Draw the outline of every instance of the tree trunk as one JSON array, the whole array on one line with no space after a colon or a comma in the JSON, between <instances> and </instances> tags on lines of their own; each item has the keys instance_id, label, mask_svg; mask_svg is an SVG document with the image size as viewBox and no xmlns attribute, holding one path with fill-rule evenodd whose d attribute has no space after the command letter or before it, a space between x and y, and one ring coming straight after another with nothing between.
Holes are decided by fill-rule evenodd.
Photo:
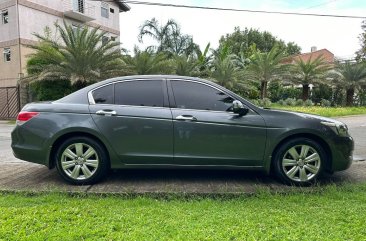
<instances>
[{"instance_id":1,"label":"tree trunk","mask_svg":"<svg viewBox=\"0 0 366 241\"><path fill-rule=\"evenodd\" d=\"M351 89L347 89L346 94L346 106L353 106L353 104L354 90L352 87Z\"/></svg>"},{"instance_id":2,"label":"tree trunk","mask_svg":"<svg viewBox=\"0 0 366 241\"><path fill-rule=\"evenodd\" d=\"M306 101L309 97L309 89L310 89L308 84L303 84L302 97L303 101Z\"/></svg>"},{"instance_id":3,"label":"tree trunk","mask_svg":"<svg viewBox=\"0 0 366 241\"><path fill-rule=\"evenodd\" d=\"M267 82L263 82L265 81L261 82L261 90L260 88L261 94L261 99L267 98Z\"/></svg>"}]
</instances>

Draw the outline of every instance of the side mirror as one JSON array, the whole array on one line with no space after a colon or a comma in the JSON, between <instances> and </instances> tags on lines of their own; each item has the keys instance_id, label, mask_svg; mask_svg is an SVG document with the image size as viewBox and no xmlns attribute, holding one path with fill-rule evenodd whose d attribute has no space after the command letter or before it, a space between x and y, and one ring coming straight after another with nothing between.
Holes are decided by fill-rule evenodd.
<instances>
[{"instance_id":1,"label":"side mirror","mask_svg":"<svg viewBox=\"0 0 366 241\"><path fill-rule=\"evenodd\" d=\"M244 106L240 101L236 100L234 100L232 104L232 108L234 113L238 114L239 116L243 116L247 114L249 111L249 109L244 107Z\"/></svg>"}]
</instances>

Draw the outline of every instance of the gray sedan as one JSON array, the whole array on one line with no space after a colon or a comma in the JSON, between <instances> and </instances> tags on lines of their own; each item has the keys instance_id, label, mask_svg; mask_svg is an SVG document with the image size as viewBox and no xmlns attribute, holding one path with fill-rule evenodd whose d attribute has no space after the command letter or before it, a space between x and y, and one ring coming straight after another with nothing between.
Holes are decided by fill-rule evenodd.
<instances>
[{"instance_id":1,"label":"gray sedan","mask_svg":"<svg viewBox=\"0 0 366 241\"><path fill-rule=\"evenodd\" d=\"M45 165L50 168L56 167L61 177L73 184L93 184L106 175L109 169L128 168L212 168L257 169L273 173L286 184L305 185L311 184L324 172L333 172L347 169L351 165L353 146L353 141L348 133L346 125L338 121L313 115L260 108L232 92L212 82L196 78L175 76L131 76L111 79L94 84L53 102L33 103L26 105L18 115L17 124L12 133L12 148L15 156L20 159Z\"/></svg>"}]
</instances>

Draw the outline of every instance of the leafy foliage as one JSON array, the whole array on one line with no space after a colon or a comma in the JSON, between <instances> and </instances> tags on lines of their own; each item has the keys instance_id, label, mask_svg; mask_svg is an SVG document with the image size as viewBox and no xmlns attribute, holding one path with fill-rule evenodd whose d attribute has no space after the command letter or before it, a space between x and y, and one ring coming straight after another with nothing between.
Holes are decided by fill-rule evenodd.
<instances>
[{"instance_id":1,"label":"leafy foliage","mask_svg":"<svg viewBox=\"0 0 366 241\"><path fill-rule=\"evenodd\" d=\"M40 41L40 45L30 46L37 51L31 57L29 68L31 73L39 73L38 80L69 80L73 83L78 82L89 82L98 81L113 76L125 74L124 68L125 66L121 57L121 53L120 44L109 39L102 45L102 37L106 34L98 28L91 29L82 27L74 28L64 22L63 27L55 22L55 26L60 35L61 41L53 40L47 37L36 34L35 35ZM35 70L32 66L32 61L42 65L35 65ZM42 66L42 71L36 70L38 66Z\"/></svg>"},{"instance_id":2,"label":"leafy foliage","mask_svg":"<svg viewBox=\"0 0 366 241\"><path fill-rule=\"evenodd\" d=\"M361 43L361 47L356 53L357 57L356 58L361 61L366 61L366 21L365 19L362 23L361 27L363 32L360 34L359 39Z\"/></svg>"},{"instance_id":3,"label":"leafy foliage","mask_svg":"<svg viewBox=\"0 0 366 241\"><path fill-rule=\"evenodd\" d=\"M288 68L288 66L281 63L284 57L284 52L280 50L276 45L268 52L261 52L260 50L256 50L254 54L250 57L251 62L247 69L248 71L247 78L251 80L257 81L261 83L261 98L267 98L267 84L271 81L280 80L283 76Z\"/></svg>"},{"instance_id":4,"label":"leafy foliage","mask_svg":"<svg viewBox=\"0 0 366 241\"><path fill-rule=\"evenodd\" d=\"M350 106L353 105L354 99L355 90L359 89L364 85L366 85L366 64L362 63L352 63L348 61L344 63L338 64L335 70L331 72L331 76L336 84L346 90L347 94L346 101L346 105Z\"/></svg>"},{"instance_id":5,"label":"leafy foliage","mask_svg":"<svg viewBox=\"0 0 366 241\"><path fill-rule=\"evenodd\" d=\"M233 54L239 55L240 52L243 52L246 58L248 58L253 54L252 50L253 46L257 49L262 52L269 52L275 45L287 55L297 54L300 53L301 49L298 45L293 42L289 42L287 45L283 40L278 39L270 33L266 31L260 32L259 30L250 28L250 29L246 28L242 31L239 27L235 27L234 32L221 37L220 41L220 45L227 45L231 47Z\"/></svg>"},{"instance_id":6,"label":"leafy foliage","mask_svg":"<svg viewBox=\"0 0 366 241\"><path fill-rule=\"evenodd\" d=\"M156 53L151 50L146 50L142 51L135 47L134 52L134 56L124 56L124 60L128 68L129 74L147 75L150 74L168 74L172 73L173 69L173 65L171 61L167 57L164 53L160 52Z\"/></svg>"},{"instance_id":7,"label":"leafy foliage","mask_svg":"<svg viewBox=\"0 0 366 241\"><path fill-rule=\"evenodd\" d=\"M324 58L320 55L314 59L310 57L306 62L302 58L294 59L296 63L292 66L291 81L296 84L301 84L303 88L303 92L302 97L305 102L309 97L309 85L319 83L326 83L326 75L328 70L330 70L331 66L325 62Z\"/></svg>"},{"instance_id":8,"label":"leafy foliage","mask_svg":"<svg viewBox=\"0 0 366 241\"><path fill-rule=\"evenodd\" d=\"M42 81L38 81L31 83L31 90L35 95L35 99L39 101L47 101L56 100L61 98L71 93L74 89L71 85L70 81L68 80L56 80L58 81L50 80L46 80Z\"/></svg>"},{"instance_id":9,"label":"leafy foliage","mask_svg":"<svg viewBox=\"0 0 366 241\"><path fill-rule=\"evenodd\" d=\"M188 55L192 53L196 47L193 42L192 36L181 33L180 27L175 20L171 19L164 25L160 25L158 21L154 17L150 20L146 20L140 27L138 38L140 42L143 42L143 38L147 36L151 38L157 42L157 45L153 45L148 48L156 52L162 52L169 53L171 56L176 55L180 55L184 54Z\"/></svg>"}]
</instances>

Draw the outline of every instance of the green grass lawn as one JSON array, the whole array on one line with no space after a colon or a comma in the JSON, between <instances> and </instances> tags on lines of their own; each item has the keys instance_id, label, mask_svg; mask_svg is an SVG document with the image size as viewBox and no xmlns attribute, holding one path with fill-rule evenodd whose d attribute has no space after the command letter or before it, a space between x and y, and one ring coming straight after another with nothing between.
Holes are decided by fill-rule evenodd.
<instances>
[{"instance_id":1,"label":"green grass lawn","mask_svg":"<svg viewBox=\"0 0 366 241\"><path fill-rule=\"evenodd\" d=\"M65 194L41 194L33 195L0 193L0 240L323 240L366 240L366 184L338 186L331 186L315 189L319 191L308 193L299 190L288 194L271 194L266 191L261 192L257 195L232 198L173 197L169 198L136 197L132 198L113 196L104 197L93 195L75 197Z\"/></svg>"},{"instance_id":2,"label":"green grass lawn","mask_svg":"<svg viewBox=\"0 0 366 241\"><path fill-rule=\"evenodd\" d=\"M308 107L300 106L286 106L274 105L270 107L273 109L280 109L294 111L313 114L319 115L327 117L337 117L342 116L355 115L366 114L366 107L328 107L312 106Z\"/></svg>"}]
</instances>

